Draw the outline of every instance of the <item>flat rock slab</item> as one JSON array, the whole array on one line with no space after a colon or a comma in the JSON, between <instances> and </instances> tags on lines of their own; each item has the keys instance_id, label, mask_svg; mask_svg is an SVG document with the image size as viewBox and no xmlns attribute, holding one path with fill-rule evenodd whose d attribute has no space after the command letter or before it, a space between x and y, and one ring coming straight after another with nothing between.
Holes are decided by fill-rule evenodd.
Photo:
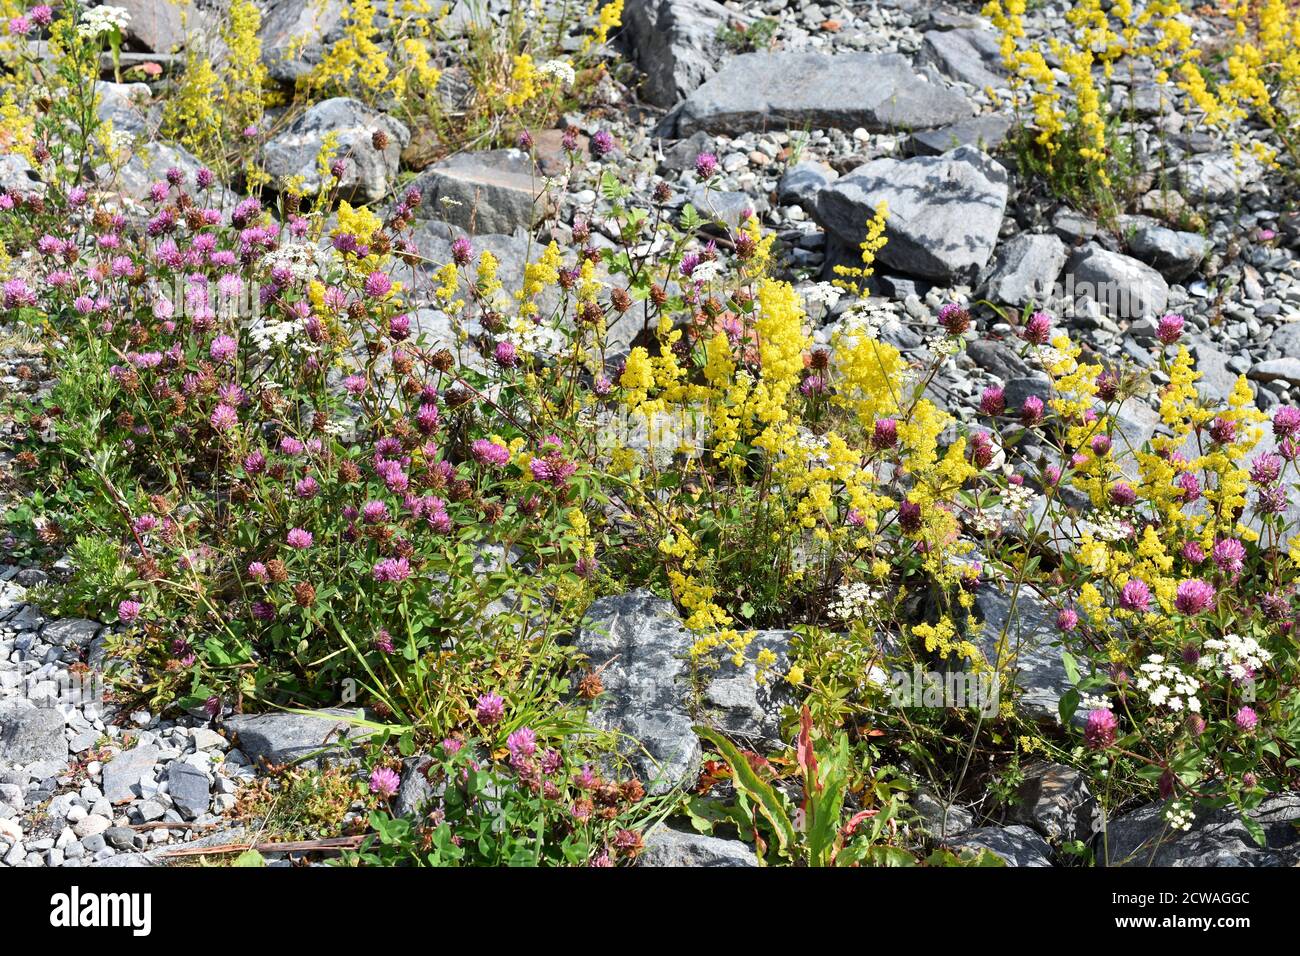
<instances>
[{"instance_id":1,"label":"flat rock slab","mask_svg":"<svg viewBox=\"0 0 1300 956\"><path fill-rule=\"evenodd\" d=\"M962 120L950 125L914 133L906 142L914 155L938 155L963 145L969 145L987 151L993 150L1004 142L1012 126L1012 118L1004 114L993 113Z\"/></svg>"},{"instance_id":2,"label":"flat rock slab","mask_svg":"<svg viewBox=\"0 0 1300 956\"><path fill-rule=\"evenodd\" d=\"M1019 825L1004 827L982 827L967 831L945 841L945 846L954 851L969 850L987 850L1002 859L1007 866L1026 867L1051 867L1051 848L1043 838L1027 827Z\"/></svg>"},{"instance_id":3,"label":"flat rock slab","mask_svg":"<svg viewBox=\"0 0 1300 956\"><path fill-rule=\"evenodd\" d=\"M61 711L52 707L37 707L25 701L13 701L0 704L0 765L19 765L42 761L67 761L68 749L64 734L65 721Z\"/></svg>"},{"instance_id":4,"label":"flat rock slab","mask_svg":"<svg viewBox=\"0 0 1300 956\"><path fill-rule=\"evenodd\" d=\"M338 186L342 198L374 202L382 198L394 184L403 147L410 141L410 130L396 119L374 110L354 98L337 97L315 103L263 147L262 160L266 172L277 179L297 177L300 181L302 194L310 196L329 188L332 181L323 181L319 167L319 156L328 136L335 137L334 157L343 163L343 173ZM375 146L375 133L381 133L388 139L382 150Z\"/></svg>"},{"instance_id":5,"label":"flat rock slab","mask_svg":"<svg viewBox=\"0 0 1300 956\"><path fill-rule=\"evenodd\" d=\"M117 804L128 802L142 795L140 782L147 777L149 781L153 780L155 766L161 750L153 745L143 745L121 752L103 766L103 795L110 803Z\"/></svg>"},{"instance_id":6,"label":"flat rock slab","mask_svg":"<svg viewBox=\"0 0 1300 956\"><path fill-rule=\"evenodd\" d=\"M1296 866L1300 860L1300 794L1288 792L1266 798L1249 816L1263 828L1266 846L1261 847L1250 834L1239 813L1230 808L1198 812L1189 831L1171 830L1163 820L1164 802L1154 803L1112 820L1105 835L1097 837L1097 856L1099 864L1119 867L1150 866L1196 867L1211 866Z\"/></svg>"},{"instance_id":7,"label":"flat rock slab","mask_svg":"<svg viewBox=\"0 0 1300 956\"><path fill-rule=\"evenodd\" d=\"M427 168L410 184L423 193L423 202L416 208L416 215L423 218L437 218L476 234L512 234L518 229L528 229L546 214L544 178L534 167L530 156L516 149L497 149L456 154Z\"/></svg>"},{"instance_id":8,"label":"flat rock slab","mask_svg":"<svg viewBox=\"0 0 1300 956\"><path fill-rule=\"evenodd\" d=\"M887 158L870 161L817 193L817 219L846 244L855 249L865 236L866 226L882 202L889 208L886 224L887 243L877 256L882 265L909 275L938 280L972 279L987 265L997 241L1008 196L1007 171L991 157L968 145L940 155L899 160Z\"/></svg>"},{"instance_id":9,"label":"flat rock slab","mask_svg":"<svg viewBox=\"0 0 1300 956\"><path fill-rule=\"evenodd\" d=\"M686 706L689 672L686 659L694 638L681 624L671 603L643 589L594 601L579 632L576 648L587 656L592 668L600 668L605 691L591 710L590 719L594 727L619 732L622 748L651 793L660 793L691 780L698 774L702 751Z\"/></svg>"},{"instance_id":10,"label":"flat rock slab","mask_svg":"<svg viewBox=\"0 0 1300 956\"><path fill-rule=\"evenodd\" d=\"M678 116L677 135L687 137L699 130L733 135L756 130L816 128L867 129L873 131L913 130L946 125L972 116L971 104L958 92L920 78L902 55L855 53L841 54L756 52L733 57L686 99Z\"/></svg>"},{"instance_id":11,"label":"flat rock slab","mask_svg":"<svg viewBox=\"0 0 1300 956\"><path fill-rule=\"evenodd\" d=\"M646 838L645 849L639 859L639 866L656 868L673 867L758 867L753 849L742 841L723 839L703 834L687 833L660 826Z\"/></svg>"},{"instance_id":12,"label":"flat rock slab","mask_svg":"<svg viewBox=\"0 0 1300 956\"><path fill-rule=\"evenodd\" d=\"M331 708L307 714L291 713L274 713L232 716L225 719L225 727L237 736L238 746L253 761L263 760L275 765L313 761L322 752L336 757L346 749L340 744L344 739L355 741L369 735L369 731L350 723L346 718L356 718L362 712Z\"/></svg>"},{"instance_id":13,"label":"flat rock slab","mask_svg":"<svg viewBox=\"0 0 1300 956\"><path fill-rule=\"evenodd\" d=\"M1169 287L1163 276L1149 265L1131 257L1105 249L1091 242L1072 257L1066 268L1066 293L1076 298L1087 298L1095 302L1114 318L1137 319L1145 317L1157 317L1165 311L1169 295Z\"/></svg>"},{"instance_id":14,"label":"flat rock slab","mask_svg":"<svg viewBox=\"0 0 1300 956\"><path fill-rule=\"evenodd\" d=\"M974 640L990 664L997 664L1001 673L1012 675L1021 693L1019 703L1021 711L1032 719L1058 720L1060 699L1070 686L1060 654L1059 638L1054 625L1055 614L1052 608L1025 587L1017 594L1013 609L1010 593L1002 585L982 584L976 594L976 610L984 624ZM1001 691L1004 695L1010 690L1003 685Z\"/></svg>"}]
</instances>

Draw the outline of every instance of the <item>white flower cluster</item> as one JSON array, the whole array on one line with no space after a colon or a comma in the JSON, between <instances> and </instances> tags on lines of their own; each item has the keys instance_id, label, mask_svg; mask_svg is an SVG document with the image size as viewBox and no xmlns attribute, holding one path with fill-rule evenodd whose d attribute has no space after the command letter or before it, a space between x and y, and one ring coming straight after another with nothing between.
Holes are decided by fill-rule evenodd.
<instances>
[{"instance_id":1,"label":"white flower cluster","mask_svg":"<svg viewBox=\"0 0 1300 956\"><path fill-rule=\"evenodd\" d=\"M1025 485L1008 484L1001 492L1000 502L1003 509L1012 514L1017 514L1028 509L1037 496L1033 489Z\"/></svg>"},{"instance_id":2,"label":"white flower cluster","mask_svg":"<svg viewBox=\"0 0 1300 956\"><path fill-rule=\"evenodd\" d=\"M1108 710L1113 709L1113 703L1106 697L1083 693L1080 698L1079 709L1083 711L1088 711L1101 709Z\"/></svg>"},{"instance_id":3,"label":"white flower cluster","mask_svg":"<svg viewBox=\"0 0 1300 956\"><path fill-rule=\"evenodd\" d=\"M863 618L884 596L883 592L864 582L851 582L837 586L837 598L830 604L828 610L833 617L846 623Z\"/></svg>"},{"instance_id":4,"label":"white flower cluster","mask_svg":"<svg viewBox=\"0 0 1300 956\"><path fill-rule=\"evenodd\" d=\"M131 18L129 11L124 8L106 5L85 10L78 31L82 37L94 38L113 30L124 30Z\"/></svg>"},{"instance_id":5,"label":"white flower cluster","mask_svg":"<svg viewBox=\"0 0 1300 956\"><path fill-rule=\"evenodd\" d=\"M1032 346L1029 352L1030 358L1046 371L1054 369L1070 359L1069 354L1051 345Z\"/></svg>"},{"instance_id":6,"label":"white flower cluster","mask_svg":"<svg viewBox=\"0 0 1300 956\"><path fill-rule=\"evenodd\" d=\"M283 244L265 256L262 261L268 274L278 269L288 270L294 281L302 283L309 281L317 276L316 247L312 244L304 242L290 242Z\"/></svg>"},{"instance_id":7,"label":"white flower cluster","mask_svg":"<svg viewBox=\"0 0 1300 956\"><path fill-rule=\"evenodd\" d=\"M692 270L691 275L692 281L703 283L715 280L722 274L722 266L716 259L702 261Z\"/></svg>"},{"instance_id":8,"label":"white flower cluster","mask_svg":"<svg viewBox=\"0 0 1300 956\"><path fill-rule=\"evenodd\" d=\"M537 355L548 357L558 354L565 348L567 340L563 332L544 324L536 323L526 318L516 317L501 337L513 343L517 350L527 355Z\"/></svg>"},{"instance_id":9,"label":"white flower cluster","mask_svg":"<svg viewBox=\"0 0 1300 956\"><path fill-rule=\"evenodd\" d=\"M1173 800L1166 807L1163 815L1170 828L1175 830L1190 831L1194 822L1194 813L1190 801L1180 800Z\"/></svg>"},{"instance_id":10,"label":"white flower cluster","mask_svg":"<svg viewBox=\"0 0 1300 956\"><path fill-rule=\"evenodd\" d=\"M840 334L851 337L864 336L870 339L878 339L881 333L896 331L900 326L899 320L891 309L872 304L869 300L861 300L849 309L840 323Z\"/></svg>"},{"instance_id":11,"label":"white flower cluster","mask_svg":"<svg viewBox=\"0 0 1300 956\"><path fill-rule=\"evenodd\" d=\"M247 328L250 339L260 352L287 345L294 351L308 351L311 343L306 334L304 324L299 321L285 321L270 319L260 319Z\"/></svg>"},{"instance_id":12,"label":"white flower cluster","mask_svg":"<svg viewBox=\"0 0 1300 956\"><path fill-rule=\"evenodd\" d=\"M818 282L801 290L806 304L811 307L816 306L823 306L828 310L833 309L843 295L843 290L828 282Z\"/></svg>"},{"instance_id":13,"label":"white flower cluster","mask_svg":"<svg viewBox=\"0 0 1300 956\"><path fill-rule=\"evenodd\" d=\"M1090 520L1080 522L1080 530L1090 530L1096 538L1108 542L1115 542L1129 539L1134 534L1134 528L1130 520L1116 513L1110 512L1105 512L1095 516Z\"/></svg>"},{"instance_id":14,"label":"white flower cluster","mask_svg":"<svg viewBox=\"0 0 1300 956\"><path fill-rule=\"evenodd\" d=\"M556 77L565 86L570 86L576 81L576 74L573 67L566 59L552 59L545 62L539 67L538 72L543 75Z\"/></svg>"},{"instance_id":15,"label":"white flower cluster","mask_svg":"<svg viewBox=\"0 0 1300 956\"><path fill-rule=\"evenodd\" d=\"M1175 712L1187 711L1199 714L1201 707L1200 702L1196 695L1199 689L1197 681L1178 667L1167 663L1162 655L1151 655L1138 668L1138 677L1135 682L1136 688L1147 694L1151 705L1163 707Z\"/></svg>"},{"instance_id":16,"label":"white flower cluster","mask_svg":"<svg viewBox=\"0 0 1300 956\"><path fill-rule=\"evenodd\" d=\"M1208 669L1218 665L1232 681L1243 682L1249 680L1271 660L1271 653L1251 637L1229 634L1219 638L1206 639L1202 647L1214 653L1203 655L1197 663L1201 668Z\"/></svg>"}]
</instances>

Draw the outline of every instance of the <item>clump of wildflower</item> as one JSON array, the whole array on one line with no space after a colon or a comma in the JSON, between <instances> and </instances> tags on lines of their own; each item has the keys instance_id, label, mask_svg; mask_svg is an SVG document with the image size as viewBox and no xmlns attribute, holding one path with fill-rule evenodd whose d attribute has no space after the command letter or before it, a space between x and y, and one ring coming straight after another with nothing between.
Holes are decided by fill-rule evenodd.
<instances>
[{"instance_id":1,"label":"clump of wildflower","mask_svg":"<svg viewBox=\"0 0 1300 956\"><path fill-rule=\"evenodd\" d=\"M472 443L471 451L476 461L485 466L499 467L503 466L509 462L510 452L504 445L497 442L485 439L478 439Z\"/></svg>"},{"instance_id":2,"label":"clump of wildflower","mask_svg":"<svg viewBox=\"0 0 1300 956\"><path fill-rule=\"evenodd\" d=\"M1250 732L1254 730L1258 723L1258 716L1254 709L1249 706L1242 706L1234 716L1234 722L1238 728L1246 732Z\"/></svg>"},{"instance_id":3,"label":"clump of wildflower","mask_svg":"<svg viewBox=\"0 0 1300 956\"><path fill-rule=\"evenodd\" d=\"M123 623L130 624L138 619L143 608L142 604L136 601L127 599L120 602L118 606L118 614L119 620Z\"/></svg>"},{"instance_id":4,"label":"clump of wildflower","mask_svg":"<svg viewBox=\"0 0 1300 956\"><path fill-rule=\"evenodd\" d=\"M1149 610L1151 601L1151 594L1149 586L1139 578L1130 578L1121 589L1119 602L1121 607L1130 611L1145 612Z\"/></svg>"},{"instance_id":5,"label":"clump of wildflower","mask_svg":"<svg viewBox=\"0 0 1300 956\"><path fill-rule=\"evenodd\" d=\"M378 767L373 770L369 779L369 785L370 791L381 799L387 800L395 796L400 788L400 777L393 769L386 767Z\"/></svg>"},{"instance_id":6,"label":"clump of wildflower","mask_svg":"<svg viewBox=\"0 0 1300 956\"><path fill-rule=\"evenodd\" d=\"M1179 341L1183 333L1185 321L1182 315L1171 313L1163 316L1158 320L1156 333L1159 341L1166 345L1172 345Z\"/></svg>"},{"instance_id":7,"label":"clump of wildflower","mask_svg":"<svg viewBox=\"0 0 1300 956\"><path fill-rule=\"evenodd\" d=\"M1210 608L1213 604L1216 596L1215 588L1207 582L1199 579L1190 579L1180 582L1177 588L1174 604L1176 609L1181 613L1190 616L1199 614Z\"/></svg>"},{"instance_id":8,"label":"clump of wildflower","mask_svg":"<svg viewBox=\"0 0 1300 956\"><path fill-rule=\"evenodd\" d=\"M1104 708L1092 709L1087 715L1084 730L1084 738L1087 748L1095 750L1101 750L1112 746L1117 738L1119 723L1118 719L1111 710Z\"/></svg>"},{"instance_id":9,"label":"clump of wildflower","mask_svg":"<svg viewBox=\"0 0 1300 956\"><path fill-rule=\"evenodd\" d=\"M504 714L504 699L497 695L491 693L478 696L476 703L475 715L479 722L487 726L491 726L499 722Z\"/></svg>"},{"instance_id":10,"label":"clump of wildflower","mask_svg":"<svg viewBox=\"0 0 1300 956\"><path fill-rule=\"evenodd\" d=\"M1135 687L1148 695L1148 699L1153 706L1166 708L1175 712L1200 713L1201 706L1198 696L1199 686L1195 679L1176 666L1166 663L1163 655L1152 654L1139 666Z\"/></svg>"},{"instance_id":11,"label":"clump of wildflower","mask_svg":"<svg viewBox=\"0 0 1300 956\"><path fill-rule=\"evenodd\" d=\"M313 542L313 535L304 529L295 527L289 531L286 537L286 542L290 547L300 550L310 548Z\"/></svg>"}]
</instances>

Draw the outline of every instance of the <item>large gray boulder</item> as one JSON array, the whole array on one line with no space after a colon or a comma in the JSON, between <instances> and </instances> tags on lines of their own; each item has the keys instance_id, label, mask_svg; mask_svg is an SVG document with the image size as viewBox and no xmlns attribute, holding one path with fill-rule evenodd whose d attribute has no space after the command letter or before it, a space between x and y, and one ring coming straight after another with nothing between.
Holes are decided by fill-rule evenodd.
<instances>
[{"instance_id":1,"label":"large gray boulder","mask_svg":"<svg viewBox=\"0 0 1300 956\"><path fill-rule=\"evenodd\" d=\"M999 163L973 147L965 146L940 155L901 160L882 158L865 164L818 192L816 218L849 247L856 247L865 235L866 225L881 202L887 203L886 243L877 260L891 269L915 276L942 281L973 278L987 265L996 243L1008 196L1007 173Z\"/></svg>"},{"instance_id":2,"label":"large gray boulder","mask_svg":"<svg viewBox=\"0 0 1300 956\"><path fill-rule=\"evenodd\" d=\"M761 129L799 129L807 127L864 128L874 131L910 130L942 126L972 116L971 104L959 93L918 76L907 59L897 54L852 53L831 55L815 53L758 52L734 56L685 100L678 118L678 135L688 136L699 130L715 133L737 134Z\"/></svg>"},{"instance_id":3,"label":"large gray boulder","mask_svg":"<svg viewBox=\"0 0 1300 956\"><path fill-rule=\"evenodd\" d=\"M1020 691L1019 710L1032 719L1051 721L1058 719L1060 698L1070 686L1060 654L1059 638L1054 625L1054 610L1029 589L1022 586L1012 603L1012 596L1004 584L984 583L976 591L975 610L984 623L974 640L990 664L996 664L1004 680L1009 677ZM1007 693L1011 690L1003 682L1000 692Z\"/></svg>"},{"instance_id":4,"label":"large gray boulder","mask_svg":"<svg viewBox=\"0 0 1300 956\"><path fill-rule=\"evenodd\" d=\"M692 726L704 722L752 748L771 749L781 743L781 711L793 699L782 676L787 668L792 631L756 631L739 666L728 657L709 670L699 691L693 684L689 655L697 636L685 628L671 603L643 590L597 600L590 609L575 644L600 674L605 689L589 715L595 726L621 733L626 754L653 793L694 781L702 752ZM754 661L763 650L770 651L776 661L761 682Z\"/></svg>"},{"instance_id":5,"label":"large gray boulder","mask_svg":"<svg viewBox=\"0 0 1300 956\"><path fill-rule=\"evenodd\" d=\"M1263 829L1266 846L1260 846L1251 835L1239 813L1231 808L1197 811L1190 830L1172 830L1164 820L1165 802L1153 803L1112 820L1106 832L1098 836L1096 853L1099 864L1119 867L1296 866L1300 860L1300 793L1286 792L1269 797L1248 815Z\"/></svg>"},{"instance_id":6,"label":"large gray boulder","mask_svg":"<svg viewBox=\"0 0 1300 956\"><path fill-rule=\"evenodd\" d=\"M53 707L37 707L25 700L0 702L0 765L19 765L42 761L67 761L68 749L64 734L65 721L60 711Z\"/></svg>"},{"instance_id":7,"label":"large gray boulder","mask_svg":"<svg viewBox=\"0 0 1300 956\"><path fill-rule=\"evenodd\" d=\"M639 859L638 866L659 868L668 867L758 867L753 848L742 841L719 838L703 834L687 833L660 826L651 832L645 842L645 848Z\"/></svg>"},{"instance_id":8,"label":"large gray boulder","mask_svg":"<svg viewBox=\"0 0 1300 956\"><path fill-rule=\"evenodd\" d=\"M629 0L623 9L623 35L629 44L633 58L645 75L642 91L645 100L657 106L670 107L699 86L714 73L723 53L719 30L733 20L746 22L749 18L729 10L713 0Z\"/></svg>"},{"instance_id":9,"label":"large gray boulder","mask_svg":"<svg viewBox=\"0 0 1300 956\"><path fill-rule=\"evenodd\" d=\"M264 13L259 35L262 46L262 58L271 78L279 82L290 84L309 74L321 60L327 44L341 36L345 5L342 0L264 0Z\"/></svg>"},{"instance_id":10,"label":"large gray boulder","mask_svg":"<svg viewBox=\"0 0 1300 956\"><path fill-rule=\"evenodd\" d=\"M1128 236L1128 247L1133 256L1153 267L1169 282L1181 282L1191 277L1210 249L1210 241L1198 233L1173 230L1147 217L1125 217L1120 224Z\"/></svg>"},{"instance_id":11,"label":"large gray boulder","mask_svg":"<svg viewBox=\"0 0 1300 956\"><path fill-rule=\"evenodd\" d=\"M1169 287L1163 276L1150 266L1131 257L1105 249L1096 243L1089 243L1071 258L1066 268L1066 293L1074 299L1089 298L1114 318L1135 319L1163 314L1168 301Z\"/></svg>"},{"instance_id":12,"label":"large gray boulder","mask_svg":"<svg viewBox=\"0 0 1300 956\"><path fill-rule=\"evenodd\" d=\"M690 677L687 659L694 638L681 624L671 603L643 590L597 600L590 608L577 637L576 647L600 673L605 690L589 713L593 726L618 733L623 750L651 793L661 793L694 780L700 766L701 748L686 706Z\"/></svg>"},{"instance_id":13,"label":"large gray boulder","mask_svg":"<svg viewBox=\"0 0 1300 956\"><path fill-rule=\"evenodd\" d=\"M128 46L142 49L149 52L165 54L184 46L186 39L181 7L175 0L114 0L113 5L126 10L129 15L129 21L124 32ZM187 9L191 27L199 26L195 19L201 15L192 4Z\"/></svg>"},{"instance_id":14,"label":"large gray boulder","mask_svg":"<svg viewBox=\"0 0 1300 956\"><path fill-rule=\"evenodd\" d=\"M1027 768L1011 812L1011 819L1031 827L1053 843L1089 840L1102 827L1102 817L1099 805L1091 793L1085 776L1074 768L1059 764L1042 763Z\"/></svg>"},{"instance_id":15,"label":"large gray boulder","mask_svg":"<svg viewBox=\"0 0 1300 956\"><path fill-rule=\"evenodd\" d=\"M514 148L455 154L427 168L412 184L425 195L417 211L418 216L440 219L476 234L512 234L518 229L527 229L543 218L547 210L543 178L537 174L528 155Z\"/></svg>"},{"instance_id":16,"label":"large gray boulder","mask_svg":"<svg viewBox=\"0 0 1300 956\"><path fill-rule=\"evenodd\" d=\"M1015 237L1000 247L986 284L986 296L990 301L1020 308L1031 303L1043 305L1053 293L1053 288L1067 259L1067 250L1062 240L1054 234L1033 234L1025 233Z\"/></svg>"},{"instance_id":17,"label":"large gray boulder","mask_svg":"<svg viewBox=\"0 0 1300 956\"><path fill-rule=\"evenodd\" d=\"M1021 824L1004 827L991 826L972 829L943 841L943 845L955 852L987 850L1002 860L1007 866L1026 867L1051 867L1050 846L1034 831Z\"/></svg>"},{"instance_id":18,"label":"large gray boulder","mask_svg":"<svg viewBox=\"0 0 1300 956\"><path fill-rule=\"evenodd\" d=\"M270 713L255 715L239 715L226 718L225 727L236 735L238 747L253 761L262 760L275 765L301 762L313 764L323 755L335 756L352 752L357 742L370 734L366 729L350 722L361 713L336 707L309 713Z\"/></svg>"},{"instance_id":19,"label":"large gray boulder","mask_svg":"<svg viewBox=\"0 0 1300 956\"><path fill-rule=\"evenodd\" d=\"M932 65L952 79L971 84L979 89L1004 87L1007 81L1002 68L998 34L991 30L978 28L960 28L951 30L937 30L926 32L918 58L919 62Z\"/></svg>"},{"instance_id":20,"label":"large gray boulder","mask_svg":"<svg viewBox=\"0 0 1300 956\"><path fill-rule=\"evenodd\" d=\"M393 186L398 171L402 149L410 140L410 131L404 124L388 115L374 110L354 98L336 97L313 104L281 133L269 140L262 148L262 163L266 172L277 180L298 176L302 194L311 196L331 187L332 180L323 180L319 167L319 156L328 136L335 136L334 157L345 164L338 190L342 198L374 202L384 197ZM387 140L382 149L376 146L375 133L381 133Z\"/></svg>"}]
</instances>

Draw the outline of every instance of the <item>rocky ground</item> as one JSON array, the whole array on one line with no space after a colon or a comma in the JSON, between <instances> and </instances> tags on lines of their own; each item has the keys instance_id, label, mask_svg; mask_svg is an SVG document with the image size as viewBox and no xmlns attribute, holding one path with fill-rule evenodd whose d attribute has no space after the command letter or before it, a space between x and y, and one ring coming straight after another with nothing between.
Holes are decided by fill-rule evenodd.
<instances>
[{"instance_id":1,"label":"rocky ground","mask_svg":"<svg viewBox=\"0 0 1300 956\"><path fill-rule=\"evenodd\" d=\"M818 336L829 338L844 307L826 293L833 265L852 262L867 218L881 199L890 205L889 239L873 281L880 309L900 319L884 333L907 351L926 349L923 328L945 302L992 299L1016 308L1031 302L1055 312L1090 349L1151 371L1155 315L1180 311L1209 396L1224 398L1244 372L1262 409L1300 399L1300 222L1281 197L1279 181L1196 122L1178 95L1138 74L1130 91L1142 119L1136 134L1144 195L1114 231L1019 180L996 152L1012 125L995 36L970 3L812 0L720 4L709 0L626 0L622 60L590 113L564 118L585 137L608 130L618 146L610 161L630 172L641 195L667 182L677 209L690 202L728 224L752 209L778 237L782 267L804 293ZM278 763L317 752L338 726L338 717L199 715L172 718L68 701L59 691L101 661L105 628L96 622L49 618L27 598L46 571L0 565L0 861L7 866L141 865L165 862L169 851L186 842L230 843L245 837L232 819L238 789L261 757ZM447 213L449 222L424 221L416 233L422 255L445 262L452 239L466 229L502 260L506 281L520 276L544 176L560 174L559 130L536 132L542 177L516 149L463 153L429 165L420 156L424 133L351 99L317 104L265 143L262 160L273 175L313 174L322 138L333 131L353 158L346 187L354 199L380 203L407 180L424 190L427 215ZM934 834L951 845L987 848L1017 866L1060 864L1061 841L1092 841L1099 860L1115 863L1297 865L1300 797L1285 793L1259 808L1270 846L1261 849L1236 819L1206 814L1186 833L1169 835L1153 806L1106 823L1077 772L1043 764L1029 771L1016 806L994 818L923 795L916 801ZM642 776L660 789L691 782L701 761L681 658L691 641L668 602L636 592L598 602L578 641L597 666L608 662L597 722L643 740ZM1008 400L1045 389L1045 380L996 339L1011 327L992 322L935 384L935 395L956 413L993 380L1007 385ZM775 745L778 698L726 664L706 689L706 705L719 726L760 748ZM1033 716L1051 720L1066 684L1046 611L1020 598L1022 706ZM268 59L284 77L304 69L338 31L337 6L312 29L305 0L271 0L265 30ZM645 863L753 865L744 844L663 830L650 839ZM563 194L556 234L588 221L598 241L610 227L594 161L580 165ZM159 119L148 86L104 83L101 110L119 128L147 136ZM198 162L173 143L140 148L123 176L126 191L141 197L167 167L197 168ZM720 38L722 28L770 19L771 48L746 52ZM1084 283L1114 283L1138 306L1128 316L1072 294ZM1006 597L987 585L978 598L990 642L1006 620ZM0 386L34 388L21 348L6 346ZM1062 17L1066 4L1048 1L1026 16L1031 40ZM1154 410L1137 406L1124 425L1135 446L1158 427ZM704 151L717 156L723 173L705 194L694 161ZM10 156L0 163L0 185L38 188ZM444 316L428 307L416 318L426 335L452 334ZM134 36L136 49L165 49L169 25L152 24L162 37ZM771 630L756 640L782 656L790 634ZM285 54L295 37L308 41L296 58ZM389 144L375 148L374 130L384 129Z\"/></svg>"}]
</instances>

